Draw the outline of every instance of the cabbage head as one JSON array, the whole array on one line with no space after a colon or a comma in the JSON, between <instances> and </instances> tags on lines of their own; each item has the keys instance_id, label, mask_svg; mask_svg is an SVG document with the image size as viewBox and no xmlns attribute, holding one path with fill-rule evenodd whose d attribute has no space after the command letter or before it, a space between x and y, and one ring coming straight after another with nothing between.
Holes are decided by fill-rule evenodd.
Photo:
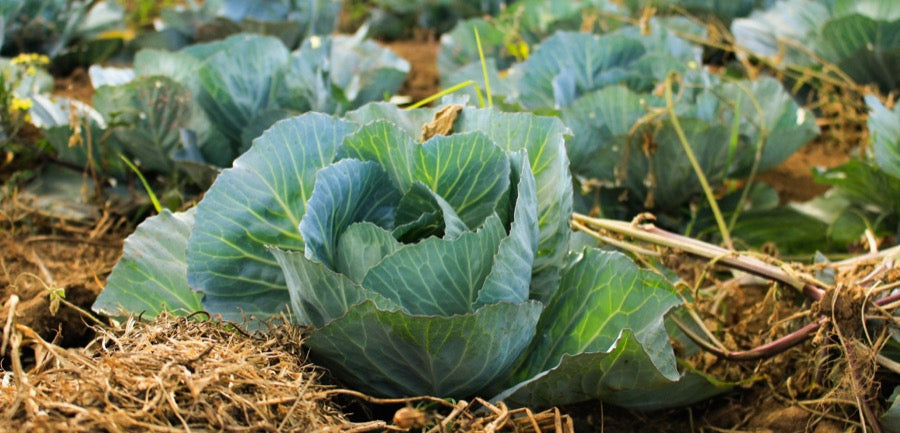
<instances>
[{"instance_id":1,"label":"cabbage head","mask_svg":"<svg viewBox=\"0 0 900 433\"><path fill-rule=\"evenodd\" d=\"M720 391L703 378L679 373L662 317L681 302L669 281L655 272L640 269L622 253L570 247L569 217L572 210L572 185L564 143L565 128L558 118L465 107L448 125L454 132L421 140L422 131L438 129L430 109L403 111L387 104L372 104L339 118L313 112L280 121L255 140L251 148L222 173L195 208L174 214L166 211L144 222L126 242L123 256L93 308L105 314L140 313L149 318L163 311L187 313L201 309L232 321L286 317L310 330L305 340L314 361L328 368L342 384L377 396L433 395L456 398L496 396L514 404L541 406L573 403L598 398L624 406L649 409L684 404ZM687 386L690 392L676 392L672 386Z\"/></svg>"},{"instance_id":2,"label":"cabbage head","mask_svg":"<svg viewBox=\"0 0 900 433\"><path fill-rule=\"evenodd\" d=\"M151 316L160 310L194 311L199 306L228 320L265 319L283 314L313 330L307 342L315 359L330 366L344 382L381 395L431 394L457 396L470 395L506 375L533 338L543 304L556 290L567 251L572 194L564 143L566 129L558 119L467 108L456 119L453 134L417 139L434 110L402 111L385 104L373 104L340 119L315 112L280 121L254 141L252 148L221 174L190 215L161 214L171 227L186 229L180 241L170 239L160 246L154 220L139 229L127 250L159 251L159 260L127 253L94 308L109 315L141 311ZM184 269L161 266L174 261L185 262ZM181 282L162 278L184 272ZM131 305L122 299L143 298Z\"/></svg>"},{"instance_id":3,"label":"cabbage head","mask_svg":"<svg viewBox=\"0 0 900 433\"><path fill-rule=\"evenodd\" d=\"M542 304L528 300L531 270L537 249L538 237L536 187L525 149L510 153L480 131L433 137L421 144L387 121L378 121L366 125L343 141L340 160L320 170L298 229L305 243L302 253L271 249L285 276L295 320L315 329L306 343L323 363L334 366L336 374L354 387L385 395L468 395L506 374L533 337Z\"/></svg>"}]
</instances>

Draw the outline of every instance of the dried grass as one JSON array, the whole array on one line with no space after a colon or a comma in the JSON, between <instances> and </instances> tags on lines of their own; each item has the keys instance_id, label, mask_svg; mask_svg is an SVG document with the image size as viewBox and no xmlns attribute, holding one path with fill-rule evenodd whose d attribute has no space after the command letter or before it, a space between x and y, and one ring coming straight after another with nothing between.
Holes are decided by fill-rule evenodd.
<instances>
[{"instance_id":1,"label":"dried grass","mask_svg":"<svg viewBox=\"0 0 900 433\"><path fill-rule=\"evenodd\" d=\"M0 352L13 368L4 374L0 386L0 432L309 432L322 433L343 432L404 431L473 433L478 432L573 433L572 419L555 409L536 414L527 409L511 410L501 403L493 405L481 399L453 402L432 397L418 397L403 399L376 399L354 391L332 388L319 383L324 371L305 361L301 328L289 325L274 326L250 336L228 325L182 317L162 316L149 323L131 319L119 328L95 327L97 337L84 348L65 349L43 339L32 328L16 323L17 296L10 296ZM391 423L383 420L352 423L331 399L339 394L374 405L406 403ZM34 364L26 370L22 361ZM423 403L418 409L412 403Z\"/></svg>"},{"instance_id":2,"label":"dried grass","mask_svg":"<svg viewBox=\"0 0 900 433\"><path fill-rule=\"evenodd\" d=\"M0 431L39 432L186 432L211 431L234 432L306 432L346 424L346 419L329 400L324 387L317 382L322 371L305 362L299 329L280 325L263 336L247 336L219 324L165 316L149 324L131 319L120 329L96 329L98 335L85 349L64 349L47 342L29 328L9 321L5 334L14 371L4 376L0 407L5 407L0 423ZM20 351L24 346L34 349L34 366L26 372L22 370Z\"/></svg>"}]
</instances>

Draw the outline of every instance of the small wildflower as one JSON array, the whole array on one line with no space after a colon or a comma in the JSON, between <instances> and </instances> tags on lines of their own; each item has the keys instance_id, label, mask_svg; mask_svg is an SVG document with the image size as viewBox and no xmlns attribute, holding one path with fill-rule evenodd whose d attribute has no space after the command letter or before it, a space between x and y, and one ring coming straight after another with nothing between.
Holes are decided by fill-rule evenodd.
<instances>
[{"instance_id":1,"label":"small wildflower","mask_svg":"<svg viewBox=\"0 0 900 433\"><path fill-rule=\"evenodd\" d=\"M45 55L34 53L25 53L18 55L11 60L11 63L15 65L45 65L49 64L49 57Z\"/></svg>"},{"instance_id":2,"label":"small wildflower","mask_svg":"<svg viewBox=\"0 0 900 433\"><path fill-rule=\"evenodd\" d=\"M32 106L32 101L29 99L22 99L15 97L12 99L11 110L16 111L28 111Z\"/></svg>"},{"instance_id":3,"label":"small wildflower","mask_svg":"<svg viewBox=\"0 0 900 433\"><path fill-rule=\"evenodd\" d=\"M28 66L26 70L26 74L30 76L34 76L35 75L37 71L35 67L33 66Z\"/></svg>"}]
</instances>

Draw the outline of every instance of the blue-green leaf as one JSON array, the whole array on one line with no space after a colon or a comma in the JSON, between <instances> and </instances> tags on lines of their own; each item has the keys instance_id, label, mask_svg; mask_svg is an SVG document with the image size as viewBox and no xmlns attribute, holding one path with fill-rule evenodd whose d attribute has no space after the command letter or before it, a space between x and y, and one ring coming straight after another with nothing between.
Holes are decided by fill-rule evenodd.
<instances>
[{"instance_id":1,"label":"blue-green leaf","mask_svg":"<svg viewBox=\"0 0 900 433\"><path fill-rule=\"evenodd\" d=\"M214 124L225 134L239 153L251 143L242 143L242 133L244 128L262 111L273 106L274 100L272 93L277 71L287 65L289 53L279 39L255 35L235 35L222 42L227 45L205 60L197 71L201 89L198 95L198 101Z\"/></svg>"},{"instance_id":2,"label":"blue-green leaf","mask_svg":"<svg viewBox=\"0 0 900 433\"><path fill-rule=\"evenodd\" d=\"M734 20L731 29L737 44L755 54L775 59L779 65L784 63L805 66L809 65L813 62L809 54L810 47L804 43L811 42L818 28L831 17L826 4L813 0L788 0L773 3L770 8L753 12L749 17Z\"/></svg>"},{"instance_id":3,"label":"blue-green leaf","mask_svg":"<svg viewBox=\"0 0 900 433\"><path fill-rule=\"evenodd\" d=\"M885 172L900 180L900 104L895 105L893 110L889 110L874 96L868 95L865 99L870 111L868 125L875 164Z\"/></svg>"},{"instance_id":4,"label":"blue-green leaf","mask_svg":"<svg viewBox=\"0 0 900 433\"><path fill-rule=\"evenodd\" d=\"M440 315L447 316L471 312L483 284L494 264L494 255L506 233L498 217L492 215L477 232L468 232L455 239L428 238L416 244L407 246L386 257L368 272L362 283L363 287L383 295L401 306L410 314L421 315Z\"/></svg>"},{"instance_id":5,"label":"blue-green leaf","mask_svg":"<svg viewBox=\"0 0 900 433\"><path fill-rule=\"evenodd\" d=\"M202 309L199 298L188 285L185 253L190 231L194 224L194 209L174 214L165 209L158 215L147 219L126 239L122 258L114 267L105 287L91 308L96 312L115 317L139 313L146 318L153 318L165 311L175 314L188 314Z\"/></svg>"},{"instance_id":6,"label":"blue-green leaf","mask_svg":"<svg viewBox=\"0 0 900 433\"><path fill-rule=\"evenodd\" d=\"M444 397L466 398L505 375L533 337L541 306L533 301L520 304L501 303L484 307L473 313L448 317L432 316L412 316L402 312L386 312L379 309L370 301L351 308L348 313L313 333L306 341L312 351L314 360L328 366L347 385L376 395L390 396L437 395Z\"/></svg>"},{"instance_id":7,"label":"blue-green leaf","mask_svg":"<svg viewBox=\"0 0 900 433\"><path fill-rule=\"evenodd\" d=\"M481 131L502 148L512 152L522 149L526 149L537 186L539 234L538 253L532 273L531 298L547 301L558 285L559 273L566 255L570 231L568 219L572 211L572 183L569 171L569 161L566 155L564 137L569 131L558 118L536 116L525 113L505 113L495 110L466 108L461 112L454 129L461 132Z\"/></svg>"},{"instance_id":8,"label":"blue-green leaf","mask_svg":"<svg viewBox=\"0 0 900 433\"><path fill-rule=\"evenodd\" d=\"M523 302L529 298L530 274L537 251L537 241L539 233L537 221L537 198L535 181L528 163L527 152L523 150L511 155L511 166L514 178L518 180L511 192L512 199L516 200L508 237L501 240L493 268L484 283L477 297L476 308L481 306L499 302Z\"/></svg>"},{"instance_id":9,"label":"blue-green leaf","mask_svg":"<svg viewBox=\"0 0 900 433\"><path fill-rule=\"evenodd\" d=\"M389 122L380 121L363 126L358 133L348 138L341 155L378 162L387 171L397 188L404 192L408 191L417 180L446 201L466 224L469 229L477 228L494 210L502 194L509 188L509 161L504 151L483 134L475 133L433 137L420 146L411 137Z\"/></svg>"},{"instance_id":10,"label":"blue-green leaf","mask_svg":"<svg viewBox=\"0 0 900 433\"><path fill-rule=\"evenodd\" d=\"M345 229L354 223L368 221L385 228L393 228L397 202L402 195L391 184L385 172L376 163L351 159L343 159L323 169L318 172L313 193L306 205L306 212L299 225L300 232L304 240L306 257L320 261L330 268L335 270L338 241Z\"/></svg>"},{"instance_id":11,"label":"blue-green leaf","mask_svg":"<svg viewBox=\"0 0 900 433\"><path fill-rule=\"evenodd\" d=\"M94 96L94 106L105 118L111 126L112 138L117 141L130 157L139 161L142 167L157 172L168 174L175 170L174 156L181 148L180 129L191 127L191 118L199 114L200 108L195 105L187 88L164 75L138 78L119 86L103 86L98 88Z\"/></svg>"},{"instance_id":12,"label":"blue-green leaf","mask_svg":"<svg viewBox=\"0 0 900 433\"><path fill-rule=\"evenodd\" d=\"M539 406L564 404L598 398L615 403L617 393L669 384L679 379L674 356L663 321L663 316L681 302L668 281L652 271L638 269L633 262L621 253L587 249L576 263L564 273L559 291L544 312L538 325L538 332L525 360L513 377L520 382L501 396L516 403Z\"/></svg>"},{"instance_id":13,"label":"blue-green leaf","mask_svg":"<svg viewBox=\"0 0 900 433\"><path fill-rule=\"evenodd\" d=\"M762 77L751 81L743 80L724 83L711 89L710 92L721 98L719 102L720 110L728 112L722 121L726 124L730 124L734 116L739 114L740 118L739 131L751 146L745 155L737 155L734 175L741 176L748 175L754 159L758 142L763 147L758 170L767 170L779 164L820 133L813 114L800 107L778 81L770 77Z\"/></svg>"},{"instance_id":14,"label":"blue-green leaf","mask_svg":"<svg viewBox=\"0 0 900 433\"><path fill-rule=\"evenodd\" d=\"M559 32L549 38L544 40L531 56L521 64L522 74L519 89L519 101L527 108L562 108L573 100L588 92L609 85L624 82L629 74L627 67L644 55L646 50L641 42L637 39L621 35L609 35L601 37L586 33Z\"/></svg>"},{"instance_id":15,"label":"blue-green leaf","mask_svg":"<svg viewBox=\"0 0 900 433\"><path fill-rule=\"evenodd\" d=\"M290 296L290 303L295 323L320 327L324 326L333 320L344 315L350 307L365 300L372 300L378 308L387 311L394 311L400 308L385 298L373 292L366 290L346 276L328 269L324 264L306 258L303 253L288 251L273 247L269 249L284 272Z\"/></svg>"},{"instance_id":16,"label":"blue-green leaf","mask_svg":"<svg viewBox=\"0 0 900 433\"><path fill-rule=\"evenodd\" d=\"M399 250L403 245L388 231L370 222L361 222L350 225L341 235L338 241L336 261L335 266L338 272L349 277L357 283L361 283L368 271L385 257Z\"/></svg>"},{"instance_id":17,"label":"blue-green leaf","mask_svg":"<svg viewBox=\"0 0 900 433\"><path fill-rule=\"evenodd\" d=\"M469 231L469 227L465 224L450 204L439 195L417 180L403 197L398 205L396 227L393 234L399 238L407 239L412 243L418 240L432 235L442 237L446 239L454 239Z\"/></svg>"},{"instance_id":18,"label":"blue-green leaf","mask_svg":"<svg viewBox=\"0 0 900 433\"><path fill-rule=\"evenodd\" d=\"M432 120L435 111L441 107L433 108L401 109L395 104L384 102L374 102L365 105L354 111L346 113L344 119L355 122L363 125L378 121L387 121L396 125L410 137L417 137L421 134L422 126Z\"/></svg>"},{"instance_id":19,"label":"blue-green leaf","mask_svg":"<svg viewBox=\"0 0 900 433\"><path fill-rule=\"evenodd\" d=\"M900 433L900 398L900 387L895 387L893 392L888 401L889 406L880 419L883 428L890 433Z\"/></svg>"},{"instance_id":20,"label":"blue-green leaf","mask_svg":"<svg viewBox=\"0 0 900 433\"><path fill-rule=\"evenodd\" d=\"M413 138L391 122L385 121L376 121L362 126L357 132L345 139L339 156L377 162L388 175L397 189L405 193L415 180L414 168L418 145Z\"/></svg>"},{"instance_id":21,"label":"blue-green leaf","mask_svg":"<svg viewBox=\"0 0 900 433\"><path fill-rule=\"evenodd\" d=\"M317 172L332 162L345 135L355 130L354 125L320 114L311 113L279 122L256 140L252 149L236 160L233 168L223 171L197 207L197 219L204 222L193 229L188 248L188 279L193 287L204 293L204 306L232 318L239 318L240 311L256 314L261 318L277 315L289 301L281 269L266 249L266 244L285 249L302 249L304 244L298 228L306 209L305 204L312 194Z\"/></svg>"},{"instance_id":22,"label":"blue-green leaf","mask_svg":"<svg viewBox=\"0 0 900 433\"><path fill-rule=\"evenodd\" d=\"M415 160L415 177L448 202L471 230L481 225L484 220L493 213L502 194L506 192L509 186L509 161L505 152L482 133L459 133L448 136L436 136L423 143Z\"/></svg>"},{"instance_id":23,"label":"blue-green leaf","mask_svg":"<svg viewBox=\"0 0 900 433\"><path fill-rule=\"evenodd\" d=\"M573 172L579 175L605 181L613 181L616 177L616 170L625 159L632 127L647 111L642 105L641 96L632 92L624 86L609 86L580 98L562 112L562 118L573 131L572 137L567 144L568 154L571 161Z\"/></svg>"}]
</instances>

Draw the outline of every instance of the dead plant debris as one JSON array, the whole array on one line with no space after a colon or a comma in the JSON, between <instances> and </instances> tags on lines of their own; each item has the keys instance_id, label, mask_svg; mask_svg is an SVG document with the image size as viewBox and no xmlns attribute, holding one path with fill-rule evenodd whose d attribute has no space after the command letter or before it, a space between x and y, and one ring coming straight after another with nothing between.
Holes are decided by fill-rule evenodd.
<instances>
[{"instance_id":1,"label":"dead plant debris","mask_svg":"<svg viewBox=\"0 0 900 433\"><path fill-rule=\"evenodd\" d=\"M219 324L180 317L162 317L150 324L131 319L119 329L96 328L97 337L83 349L63 349L44 340L31 329L10 320L4 334L10 336L6 355L12 359L13 371L4 377L0 406L4 408L0 424L1 431L40 432L183 432L212 431L235 432L308 432L330 426L340 426L346 422L338 409L329 403L324 387L318 384L319 370L305 362L299 329L282 325L266 335L246 336ZM34 365L27 372L22 369L22 350L25 346L34 350Z\"/></svg>"},{"instance_id":2,"label":"dead plant debris","mask_svg":"<svg viewBox=\"0 0 900 433\"><path fill-rule=\"evenodd\" d=\"M353 433L389 431L417 431L433 433L515 432L528 433L573 433L572 419L555 409L535 414L527 409L511 410L501 403L495 406L483 400L451 402L432 397L387 400L373 398L354 391L333 388L319 383L323 371L306 361L301 328L285 324L249 336L228 325L182 317L162 316L148 323L131 318L119 328L95 327L96 338L84 348L66 349L44 340L33 328L16 323L17 295L9 298L0 354L9 359L13 371L4 373L0 385L0 431L45 433L56 432L279 432ZM393 423L382 421L351 422L332 399L335 395L346 395L374 404L409 403L394 416ZM414 407L415 402L428 402L429 407ZM33 364L26 372L25 363Z\"/></svg>"}]
</instances>

